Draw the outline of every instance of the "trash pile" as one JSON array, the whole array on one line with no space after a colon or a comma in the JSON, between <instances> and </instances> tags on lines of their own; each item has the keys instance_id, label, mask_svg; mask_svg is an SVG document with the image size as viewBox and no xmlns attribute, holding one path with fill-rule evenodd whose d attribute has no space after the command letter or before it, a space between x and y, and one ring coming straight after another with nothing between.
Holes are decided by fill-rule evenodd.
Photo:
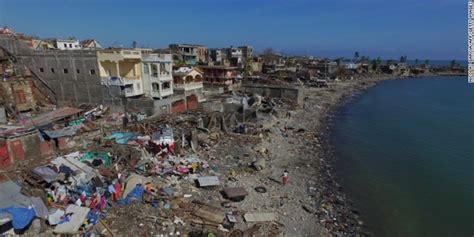
<instances>
[{"instance_id":1,"label":"trash pile","mask_svg":"<svg viewBox=\"0 0 474 237\"><path fill-rule=\"evenodd\" d=\"M284 226L278 222L276 213L248 212L240 209L232 203L244 202L248 192L247 188L232 185L238 166L232 158L222 154L217 158L219 152L212 146L225 139L229 143L243 141L258 141L266 126L248 122L258 120L257 113L275 114L275 103L252 97L234 111L211 112L200 110L177 115L169 115L153 119L141 119L125 126L101 126L101 133L95 133L93 146L82 146L75 151L56 157L21 173L15 182L8 179L0 184L0 208L1 224L8 226L2 234L26 233L31 234L91 234L111 236L119 234L147 234L173 236L242 236L260 232L280 234ZM51 138L76 134L76 125L84 124L82 120L74 120L59 131L43 131ZM84 108L86 121L108 122L104 108ZM265 168L265 159L247 156L248 161L239 162L257 172ZM114 122L118 119L114 114ZM247 118L247 123L241 122Z\"/></svg>"}]
</instances>

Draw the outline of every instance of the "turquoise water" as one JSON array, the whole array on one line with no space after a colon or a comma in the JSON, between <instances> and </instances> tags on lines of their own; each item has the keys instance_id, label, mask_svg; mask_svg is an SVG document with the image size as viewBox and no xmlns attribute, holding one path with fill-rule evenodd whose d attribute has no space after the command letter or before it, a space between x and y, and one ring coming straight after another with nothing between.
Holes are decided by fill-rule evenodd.
<instances>
[{"instance_id":1,"label":"turquoise water","mask_svg":"<svg viewBox=\"0 0 474 237\"><path fill-rule=\"evenodd\" d=\"M343 186L346 193L360 211L368 230L375 236L474 236L474 84L468 84L465 76L454 79L446 77L438 77L427 80L415 79L385 81L358 95L341 108L336 118L331 139L335 146L336 164L336 175Z\"/></svg>"}]
</instances>

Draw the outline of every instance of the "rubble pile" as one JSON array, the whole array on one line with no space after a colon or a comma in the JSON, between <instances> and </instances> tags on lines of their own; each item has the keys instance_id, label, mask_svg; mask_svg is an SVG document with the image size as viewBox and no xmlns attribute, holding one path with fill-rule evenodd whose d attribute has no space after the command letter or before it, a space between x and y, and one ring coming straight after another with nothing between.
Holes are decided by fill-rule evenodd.
<instances>
[{"instance_id":1,"label":"rubble pile","mask_svg":"<svg viewBox=\"0 0 474 237\"><path fill-rule=\"evenodd\" d=\"M262 233L277 235L283 231L284 225L278 222L276 213L242 209L242 204L255 187L238 185L239 177L252 175L267 168L265 160L271 158L268 149L257 146L269 131L268 121L275 120L277 102L254 96L243 99L245 104L234 105L232 110L210 112L201 110L120 124L116 122L127 115L112 114L104 107L82 106L78 117L54 122L40 132L44 139L55 139L63 137L74 137L74 144L53 154L51 159L27 165L18 165L10 173L15 179L5 176L6 182L0 183L0 188L15 189L4 193L21 197L0 206L0 212L12 226L7 233L45 234L94 234L101 235L134 234L206 236L241 236ZM264 187L260 187L259 192L266 191Z\"/></svg>"}]
</instances>

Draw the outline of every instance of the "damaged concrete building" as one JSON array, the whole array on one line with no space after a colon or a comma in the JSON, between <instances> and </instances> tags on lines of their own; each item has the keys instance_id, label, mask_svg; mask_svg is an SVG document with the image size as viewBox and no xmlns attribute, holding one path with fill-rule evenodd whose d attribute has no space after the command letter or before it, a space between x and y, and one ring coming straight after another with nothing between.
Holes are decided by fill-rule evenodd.
<instances>
[{"instance_id":1,"label":"damaged concrete building","mask_svg":"<svg viewBox=\"0 0 474 237\"><path fill-rule=\"evenodd\" d=\"M23 64L28 66L32 72L47 83L57 95L57 99L59 103L72 103L76 104L85 103L103 104L120 107L123 106L121 95L121 90L119 86L112 86L102 85L99 70L98 59L96 50L84 50L80 49L74 50L49 50L41 49L33 50L23 41L18 39L13 35L0 35L0 45L13 55Z\"/></svg>"}]
</instances>

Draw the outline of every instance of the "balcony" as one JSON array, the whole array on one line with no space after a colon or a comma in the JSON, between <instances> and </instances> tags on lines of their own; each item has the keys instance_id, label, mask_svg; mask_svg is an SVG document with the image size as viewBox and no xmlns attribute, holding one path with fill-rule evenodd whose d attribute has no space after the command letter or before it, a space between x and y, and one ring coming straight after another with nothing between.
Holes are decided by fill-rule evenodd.
<instances>
[{"instance_id":1,"label":"balcony","mask_svg":"<svg viewBox=\"0 0 474 237\"><path fill-rule=\"evenodd\" d=\"M172 81L173 78L172 78L171 74L167 73L157 74L159 73L154 73L150 75L149 76L150 81L155 82L161 82Z\"/></svg>"},{"instance_id":2,"label":"balcony","mask_svg":"<svg viewBox=\"0 0 474 237\"><path fill-rule=\"evenodd\" d=\"M135 84L141 82L141 78L137 77L122 77L121 80L123 81L123 85L130 85Z\"/></svg>"},{"instance_id":3,"label":"balcony","mask_svg":"<svg viewBox=\"0 0 474 237\"><path fill-rule=\"evenodd\" d=\"M101 77L101 85L110 86L123 86L124 84L122 78L114 76L109 76L105 77Z\"/></svg>"},{"instance_id":4,"label":"balcony","mask_svg":"<svg viewBox=\"0 0 474 237\"><path fill-rule=\"evenodd\" d=\"M151 93L152 97L157 98L167 97L168 96L173 95L173 88L170 88L166 89L162 89L161 91L157 90L153 90Z\"/></svg>"},{"instance_id":5,"label":"balcony","mask_svg":"<svg viewBox=\"0 0 474 237\"><path fill-rule=\"evenodd\" d=\"M139 83L135 82L137 83L128 84L124 85L124 87L122 91L125 97L130 97L142 95L144 94L143 89L141 85L141 83L137 82Z\"/></svg>"},{"instance_id":6,"label":"balcony","mask_svg":"<svg viewBox=\"0 0 474 237\"><path fill-rule=\"evenodd\" d=\"M203 82L190 82L192 83L180 84L175 83L173 87L177 90L183 90L187 91L192 90L203 88Z\"/></svg>"}]
</instances>

